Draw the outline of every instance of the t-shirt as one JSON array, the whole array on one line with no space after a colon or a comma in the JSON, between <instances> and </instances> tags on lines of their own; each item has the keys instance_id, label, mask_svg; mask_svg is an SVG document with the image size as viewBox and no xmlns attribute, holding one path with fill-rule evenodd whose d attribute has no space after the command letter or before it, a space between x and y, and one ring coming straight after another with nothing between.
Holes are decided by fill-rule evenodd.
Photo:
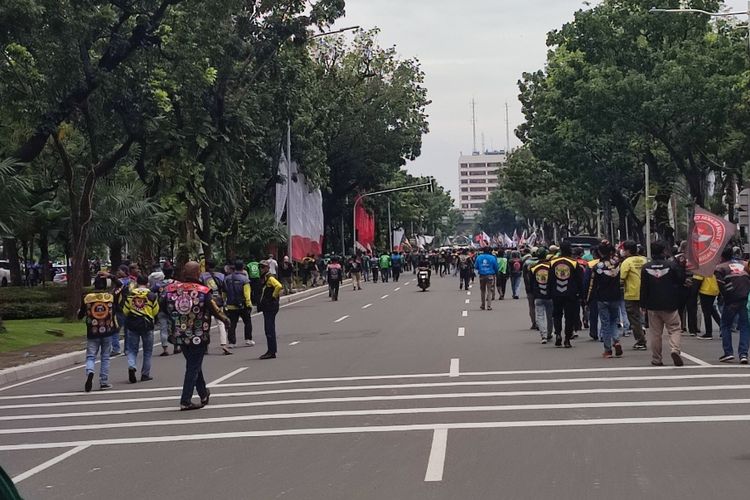
<instances>
[{"instance_id":1,"label":"t-shirt","mask_svg":"<svg viewBox=\"0 0 750 500\"><path fill-rule=\"evenodd\" d=\"M620 280L624 287L624 299L628 301L640 301L641 273L643 267L647 262L646 257L638 255L627 257L622 263L620 267Z\"/></svg>"}]
</instances>

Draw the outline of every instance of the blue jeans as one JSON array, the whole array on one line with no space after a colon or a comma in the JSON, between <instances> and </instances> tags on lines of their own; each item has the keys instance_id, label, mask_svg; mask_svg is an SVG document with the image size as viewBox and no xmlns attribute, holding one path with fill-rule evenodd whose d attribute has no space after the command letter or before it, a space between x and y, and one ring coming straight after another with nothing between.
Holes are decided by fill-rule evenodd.
<instances>
[{"instance_id":1,"label":"blue jeans","mask_svg":"<svg viewBox=\"0 0 750 500\"><path fill-rule=\"evenodd\" d=\"M110 365L111 336L96 338L88 338L86 352L86 364L85 368L86 374L95 373L95 364L97 353L99 353L101 358L100 377L100 381L103 385L108 382L109 369Z\"/></svg>"},{"instance_id":2,"label":"blue jeans","mask_svg":"<svg viewBox=\"0 0 750 500\"><path fill-rule=\"evenodd\" d=\"M520 290L520 286L522 281L522 276L520 275L517 276L511 275L511 289L512 295L515 299L519 297Z\"/></svg>"},{"instance_id":3,"label":"blue jeans","mask_svg":"<svg viewBox=\"0 0 750 500\"><path fill-rule=\"evenodd\" d=\"M186 368L182 393L180 403L182 405L189 405L192 398L193 390L196 389L200 398L204 400L207 395L207 390L205 380L202 371L202 364L204 356L207 350L207 344L203 343L198 345L188 344L182 345L182 353L186 360Z\"/></svg>"},{"instance_id":4,"label":"blue jeans","mask_svg":"<svg viewBox=\"0 0 750 500\"><path fill-rule=\"evenodd\" d=\"M116 313L116 317L119 325L118 330L112 335L111 340L111 352L119 354L121 351L120 340L119 336L120 332L120 328L124 330L125 320L125 315L120 313Z\"/></svg>"},{"instance_id":5,"label":"blue jeans","mask_svg":"<svg viewBox=\"0 0 750 500\"><path fill-rule=\"evenodd\" d=\"M168 317L166 313L160 312L157 317L160 333L160 338L162 348L167 348L169 344L168 341Z\"/></svg>"},{"instance_id":6,"label":"blue jeans","mask_svg":"<svg viewBox=\"0 0 750 500\"><path fill-rule=\"evenodd\" d=\"M552 335L553 329L553 303L552 299L534 299L535 311L535 317L541 338L544 339Z\"/></svg>"},{"instance_id":7,"label":"blue jeans","mask_svg":"<svg viewBox=\"0 0 750 500\"><path fill-rule=\"evenodd\" d=\"M597 305L599 317L601 323L599 332L603 342L605 352L611 352L613 343L619 341L619 336L617 332L617 322L619 315L620 305L620 301L599 301Z\"/></svg>"},{"instance_id":8,"label":"blue jeans","mask_svg":"<svg viewBox=\"0 0 750 500\"><path fill-rule=\"evenodd\" d=\"M628 318L625 305L625 301L621 300L619 303L619 319L623 326L623 331L627 332L631 329L631 325Z\"/></svg>"},{"instance_id":9,"label":"blue jeans","mask_svg":"<svg viewBox=\"0 0 750 500\"><path fill-rule=\"evenodd\" d=\"M720 325L723 350L725 355L734 355L732 340L732 326L736 319L738 320L739 332L739 340L738 353L740 357L747 357L750 340L750 323L748 319L748 314L745 302L737 303L726 304L724 307Z\"/></svg>"},{"instance_id":10,"label":"blue jeans","mask_svg":"<svg viewBox=\"0 0 750 500\"><path fill-rule=\"evenodd\" d=\"M138 352L141 340L143 344L143 356L141 374L146 376L150 375L151 364L154 340L154 334L153 330L142 332L138 332L127 330L125 340L125 347L129 368L136 369Z\"/></svg>"}]
</instances>

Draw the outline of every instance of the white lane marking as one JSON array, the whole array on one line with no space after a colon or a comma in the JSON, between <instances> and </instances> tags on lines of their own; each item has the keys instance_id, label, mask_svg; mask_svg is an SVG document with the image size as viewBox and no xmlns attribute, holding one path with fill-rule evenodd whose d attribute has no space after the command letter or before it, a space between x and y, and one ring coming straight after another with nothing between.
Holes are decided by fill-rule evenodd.
<instances>
[{"instance_id":1,"label":"white lane marking","mask_svg":"<svg viewBox=\"0 0 750 500\"><path fill-rule=\"evenodd\" d=\"M334 321L334 323L339 323L345 320L350 317L349 315L345 315Z\"/></svg>"},{"instance_id":2,"label":"white lane marking","mask_svg":"<svg viewBox=\"0 0 750 500\"><path fill-rule=\"evenodd\" d=\"M331 435L363 433L401 432L435 430L435 424L413 424L406 425L372 426L332 428L312 428L197 434L186 434L120 438L79 441L6 445L0 445L0 451L12 451L63 448L83 446L101 446L141 444L247 438L287 436ZM485 429L551 427L575 427L617 425L633 425L665 423L750 422L750 415L701 415L699 416L685 416L622 418L613 418L566 420L532 420L489 422L461 422L441 424L440 429Z\"/></svg>"},{"instance_id":3,"label":"white lane marking","mask_svg":"<svg viewBox=\"0 0 750 500\"><path fill-rule=\"evenodd\" d=\"M16 484L58 463L75 454L88 448L90 445L80 445L35 467L12 478L12 481Z\"/></svg>"},{"instance_id":4,"label":"white lane marking","mask_svg":"<svg viewBox=\"0 0 750 500\"><path fill-rule=\"evenodd\" d=\"M80 369L85 365L79 364L72 367L57 371L38 377L22 381L8 386L0 387L0 392L48 378L63 374L75 370ZM326 292L323 292L289 303L281 305L280 308L285 308L310 299L325 295L328 293ZM263 313L256 313L251 315L252 318L260 315ZM154 343L154 347L160 346L160 342ZM213 329L217 328L215 324L212 328Z\"/></svg>"},{"instance_id":5,"label":"white lane marking","mask_svg":"<svg viewBox=\"0 0 750 500\"><path fill-rule=\"evenodd\" d=\"M467 310L463 310L462 313L462 317L466 317L468 316L468 312Z\"/></svg>"},{"instance_id":6,"label":"white lane marking","mask_svg":"<svg viewBox=\"0 0 750 500\"><path fill-rule=\"evenodd\" d=\"M750 398L738 399L649 401L628 401L576 403L528 404L460 406L413 408L400 408L324 411L265 414L226 416L202 418L86 424L8 429L0 429L0 435L16 435L34 433L42 433L146 427L197 425L217 423L242 422L252 421L333 418L349 416L358 417L425 414L530 411L547 410L655 407L714 406L741 405L750 404ZM205 408L237 407L230 405L211 406ZM36 417L29 415L28 419L32 420ZM170 408L174 414L176 408Z\"/></svg>"},{"instance_id":7,"label":"white lane marking","mask_svg":"<svg viewBox=\"0 0 750 500\"><path fill-rule=\"evenodd\" d=\"M216 387L222 382L248 369L246 368L248 367L244 367L235 370L226 375L223 376L208 384L208 387Z\"/></svg>"},{"instance_id":8,"label":"white lane marking","mask_svg":"<svg viewBox=\"0 0 750 500\"><path fill-rule=\"evenodd\" d=\"M402 287L398 287L394 289L394 292L396 292L402 289L400 288Z\"/></svg>"},{"instance_id":9,"label":"white lane marking","mask_svg":"<svg viewBox=\"0 0 750 500\"><path fill-rule=\"evenodd\" d=\"M471 291L467 291L467 296L471 296Z\"/></svg>"},{"instance_id":10,"label":"white lane marking","mask_svg":"<svg viewBox=\"0 0 750 500\"><path fill-rule=\"evenodd\" d=\"M301 342L299 341L294 341L289 344L289 346L294 346L299 344Z\"/></svg>"},{"instance_id":11,"label":"white lane marking","mask_svg":"<svg viewBox=\"0 0 750 500\"><path fill-rule=\"evenodd\" d=\"M450 362L449 377L459 377L459 359L457 358L453 358Z\"/></svg>"},{"instance_id":12,"label":"white lane marking","mask_svg":"<svg viewBox=\"0 0 750 500\"><path fill-rule=\"evenodd\" d=\"M448 428L434 428L432 443L425 476L425 482L437 482L442 481L443 477L444 468L447 443Z\"/></svg>"},{"instance_id":13,"label":"white lane marking","mask_svg":"<svg viewBox=\"0 0 750 500\"><path fill-rule=\"evenodd\" d=\"M362 305L362 309L367 309L369 308L374 304L370 303L368 304L367 304L363 306Z\"/></svg>"},{"instance_id":14,"label":"white lane marking","mask_svg":"<svg viewBox=\"0 0 750 500\"><path fill-rule=\"evenodd\" d=\"M460 337L464 337L465 335L465 328L463 327L459 327L458 330L458 336Z\"/></svg>"},{"instance_id":15,"label":"white lane marking","mask_svg":"<svg viewBox=\"0 0 750 500\"><path fill-rule=\"evenodd\" d=\"M382 299L380 300L385 299L390 296L387 294L385 295L384 295L380 298Z\"/></svg>"},{"instance_id":16,"label":"white lane marking","mask_svg":"<svg viewBox=\"0 0 750 500\"><path fill-rule=\"evenodd\" d=\"M701 366L708 366L708 367L712 366L711 364L704 361L698 358L684 352L681 352L681 356Z\"/></svg>"},{"instance_id":17,"label":"white lane marking","mask_svg":"<svg viewBox=\"0 0 750 500\"><path fill-rule=\"evenodd\" d=\"M561 369L524 370L491 371L483 372L463 372L462 376L466 377L477 376L553 374L568 373L585 373L624 372L677 371L702 370L709 368L725 371L731 369L747 369L742 365L730 365L724 364L707 366L697 365L689 365L682 367L665 366L661 367L647 366L641 367L635 366L625 367L587 368ZM308 383L355 381L421 378L436 378L445 377L447 373L427 373L420 374L382 375L296 379L234 383L223 384L222 387L242 387L272 385L286 385ZM164 387L99 391L88 393L87 397L105 396L114 394L143 393L180 390L181 386ZM74 392L36 394L26 395L0 396L0 400L12 400L35 399L58 397L79 397L83 395L80 391Z\"/></svg>"},{"instance_id":18,"label":"white lane marking","mask_svg":"<svg viewBox=\"0 0 750 500\"><path fill-rule=\"evenodd\" d=\"M228 397L236 397L327 392L337 392L429 388L487 386L536 385L574 383L640 381L646 381L713 377L696 375L697 376L663 377L613 377L591 378L522 380L445 382L437 383L393 384L301 388L291 389L235 392L213 394L213 398ZM589 394L599 394L608 390L613 393L622 392L676 392L709 390L750 389L749 384L725 384L721 385L658 387L610 388L606 389L600 388L573 390L511 391L494 394L523 396L530 395ZM77 406L165 401L173 399L172 395L148 398L110 399L95 401L88 400L10 405L2 405L0 409L49 408L54 407ZM727 378L746 377L750 375L734 375ZM229 387L228 384L220 387ZM458 393L459 397L464 393Z\"/></svg>"},{"instance_id":19,"label":"white lane marking","mask_svg":"<svg viewBox=\"0 0 750 500\"><path fill-rule=\"evenodd\" d=\"M470 304L470 299L465 299L465 304Z\"/></svg>"},{"instance_id":20,"label":"white lane marking","mask_svg":"<svg viewBox=\"0 0 750 500\"><path fill-rule=\"evenodd\" d=\"M408 286L410 283L410 281L408 281L404 283L404 286Z\"/></svg>"}]
</instances>

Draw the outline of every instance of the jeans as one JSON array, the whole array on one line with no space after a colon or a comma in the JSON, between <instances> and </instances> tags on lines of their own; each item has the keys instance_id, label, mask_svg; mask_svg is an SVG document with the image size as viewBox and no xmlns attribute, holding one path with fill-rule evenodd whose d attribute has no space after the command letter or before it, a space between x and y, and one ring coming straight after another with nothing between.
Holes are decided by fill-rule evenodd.
<instances>
[{"instance_id":1,"label":"jeans","mask_svg":"<svg viewBox=\"0 0 750 500\"><path fill-rule=\"evenodd\" d=\"M118 354L121 352L120 339L119 337L120 329L124 330L125 320L125 315L121 313L116 313L116 317L119 325L118 330L112 335L111 340L111 352Z\"/></svg>"},{"instance_id":2,"label":"jeans","mask_svg":"<svg viewBox=\"0 0 750 500\"><path fill-rule=\"evenodd\" d=\"M388 281L390 277L390 272L391 272L390 268L383 268L385 269L381 269L381 276L382 282L388 282Z\"/></svg>"},{"instance_id":3,"label":"jeans","mask_svg":"<svg viewBox=\"0 0 750 500\"><path fill-rule=\"evenodd\" d=\"M601 326L600 330L605 352L611 352L613 343L617 343L619 339L617 328L617 320L620 313L620 301L598 301L598 307L599 319L601 322Z\"/></svg>"},{"instance_id":4,"label":"jeans","mask_svg":"<svg viewBox=\"0 0 750 500\"><path fill-rule=\"evenodd\" d=\"M126 329L125 344L125 349L128 361L129 368L136 369L137 365L137 357L139 349L139 345L142 340L143 346L143 354L141 374L146 376L150 375L151 362L154 342L154 334L153 330L142 332L137 332Z\"/></svg>"},{"instance_id":5,"label":"jeans","mask_svg":"<svg viewBox=\"0 0 750 500\"><path fill-rule=\"evenodd\" d=\"M522 277L521 275L515 276L516 275L511 275L511 289L513 298L518 298L519 296L520 290L520 286L522 281Z\"/></svg>"},{"instance_id":6,"label":"jeans","mask_svg":"<svg viewBox=\"0 0 750 500\"><path fill-rule=\"evenodd\" d=\"M628 317L626 309L625 300L620 300L618 305L618 309L619 320L623 326L623 331L629 331L631 328L631 324Z\"/></svg>"},{"instance_id":7,"label":"jeans","mask_svg":"<svg viewBox=\"0 0 750 500\"><path fill-rule=\"evenodd\" d=\"M485 308L485 303L489 309L491 307L492 299L491 294L491 290L495 287L494 275L480 275L481 306Z\"/></svg>"},{"instance_id":8,"label":"jeans","mask_svg":"<svg viewBox=\"0 0 750 500\"><path fill-rule=\"evenodd\" d=\"M275 309L270 311L263 311L264 329L267 341L267 348L268 352L275 354L277 353L277 348L276 329L275 320L278 310Z\"/></svg>"},{"instance_id":9,"label":"jeans","mask_svg":"<svg viewBox=\"0 0 750 500\"><path fill-rule=\"evenodd\" d=\"M499 300L503 300L505 296L507 285L507 281L508 279L506 275L498 275L497 284L497 288L499 295Z\"/></svg>"},{"instance_id":10,"label":"jeans","mask_svg":"<svg viewBox=\"0 0 750 500\"><path fill-rule=\"evenodd\" d=\"M533 292L527 292L527 296L529 315L531 323L531 329L537 329L538 325L536 319L536 311L535 300Z\"/></svg>"},{"instance_id":11,"label":"jeans","mask_svg":"<svg viewBox=\"0 0 750 500\"><path fill-rule=\"evenodd\" d=\"M628 319L634 335L636 342L646 344L646 340L643 328L640 307L639 301L635 300L625 300L625 307Z\"/></svg>"},{"instance_id":12,"label":"jeans","mask_svg":"<svg viewBox=\"0 0 750 500\"><path fill-rule=\"evenodd\" d=\"M168 339L168 332L169 334L168 325L168 314L160 312L157 317L157 320L159 324L160 338L161 345L163 348L167 348L169 344Z\"/></svg>"},{"instance_id":13,"label":"jeans","mask_svg":"<svg viewBox=\"0 0 750 500\"><path fill-rule=\"evenodd\" d=\"M250 309L228 309L226 314L230 320L230 327L228 331L228 338L229 344L236 344L236 329L240 318L242 318L244 325L244 336L245 340L252 340L252 334L251 311Z\"/></svg>"},{"instance_id":14,"label":"jeans","mask_svg":"<svg viewBox=\"0 0 750 500\"><path fill-rule=\"evenodd\" d=\"M186 368L180 404L185 405L190 404L194 389L197 390L199 397L204 400L207 395L207 390L205 380L202 371L202 362L207 349L207 344L203 343L198 345L188 344L182 345L182 353L186 361Z\"/></svg>"},{"instance_id":15,"label":"jeans","mask_svg":"<svg viewBox=\"0 0 750 500\"><path fill-rule=\"evenodd\" d=\"M551 336L553 329L553 301L550 299L534 299L535 311L535 319L542 339L545 339Z\"/></svg>"},{"instance_id":16,"label":"jeans","mask_svg":"<svg viewBox=\"0 0 750 500\"><path fill-rule=\"evenodd\" d=\"M108 382L109 369L110 365L110 356L112 336L107 336L98 338L88 338L86 352L86 364L85 368L86 374L94 373L95 364L97 353L99 353L101 358L100 377L100 381L103 385Z\"/></svg>"},{"instance_id":17,"label":"jeans","mask_svg":"<svg viewBox=\"0 0 750 500\"><path fill-rule=\"evenodd\" d=\"M292 293L292 278L290 277L283 277L285 278L280 278L280 281L283 287L283 289L284 295L288 295Z\"/></svg>"},{"instance_id":18,"label":"jeans","mask_svg":"<svg viewBox=\"0 0 750 500\"><path fill-rule=\"evenodd\" d=\"M750 340L750 323L748 319L748 314L745 301L737 303L725 304L723 314L721 318L721 334L723 351L725 355L734 355L732 340L732 326L735 320L738 319L739 333L739 338L738 353L740 357L747 357Z\"/></svg>"}]
</instances>

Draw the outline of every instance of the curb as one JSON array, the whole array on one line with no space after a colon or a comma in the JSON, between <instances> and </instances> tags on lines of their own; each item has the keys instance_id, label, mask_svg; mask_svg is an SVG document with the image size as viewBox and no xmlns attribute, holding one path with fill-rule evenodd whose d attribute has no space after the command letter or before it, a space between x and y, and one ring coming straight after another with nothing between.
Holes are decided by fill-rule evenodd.
<instances>
[{"instance_id":1,"label":"curb","mask_svg":"<svg viewBox=\"0 0 750 500\"><path fill-rule=\"evenodd\" d=\"M85 350L81 350L34 361L14 367L0 370L0 386L1 386L33 377L43 375L48 372L69 368L74 366L81 365L85 362ZM308 298L312 295L323 292L328 288L324 286L309 288L287 296L283 296L279 299L281 304L290 304ZM344 280L341 284L348 284L352 280Z\"/></svg>"}]
</instances>

